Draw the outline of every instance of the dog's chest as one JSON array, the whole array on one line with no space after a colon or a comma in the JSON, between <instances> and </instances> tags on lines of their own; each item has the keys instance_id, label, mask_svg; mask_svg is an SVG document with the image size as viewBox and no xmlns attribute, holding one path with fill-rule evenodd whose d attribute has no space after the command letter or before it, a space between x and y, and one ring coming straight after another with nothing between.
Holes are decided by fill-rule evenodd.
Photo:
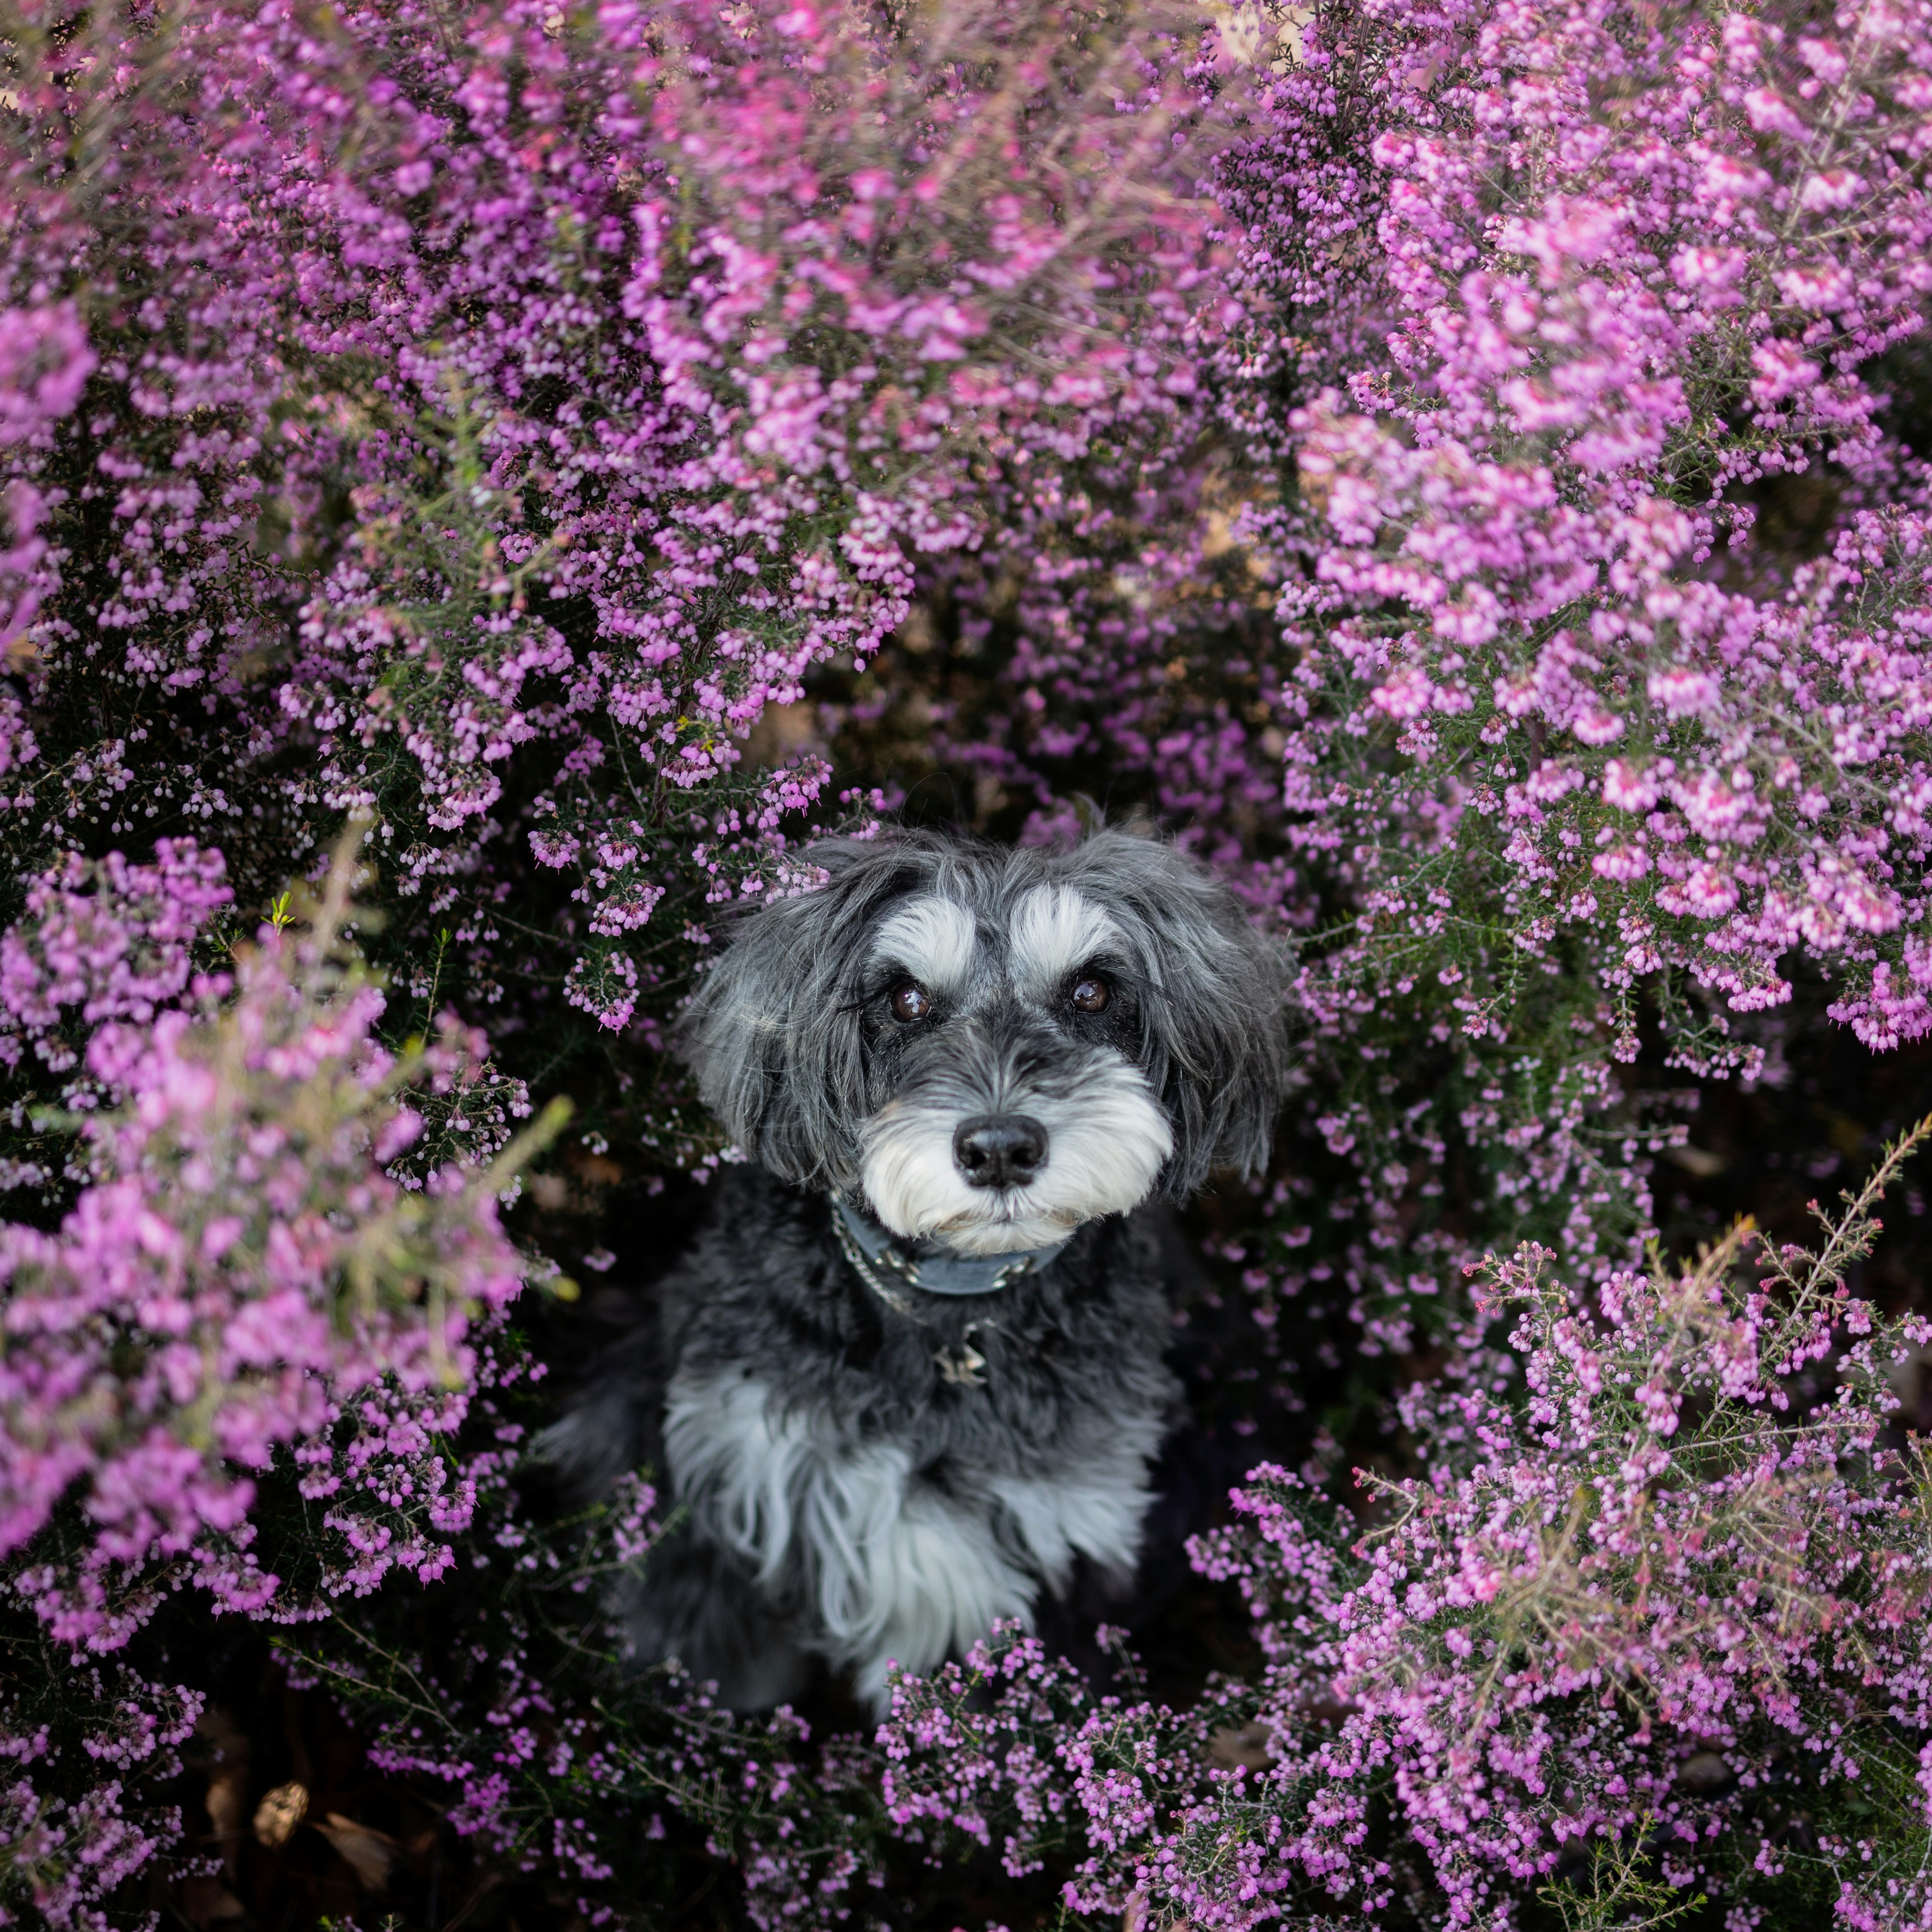
<instances>
[{"instance_id":1,"label":"dog's chest","mask_svg":"<svg viewBox=\"0 0 1932 1932\"><path fill-rule=\"evenodd\" d=\"M855 1438L821 1401L778 1401L765 1381L742 1370L680 1372L668 1391L664 1444L677 1495L701 1533L733 1552L773 1600L797 1604L818 1627L826 1654L857 1666L862 1692L880 1695L888 1658L922 1671L986 1634L996 1618L1029 1619L1040 1586L1061 1589L1078 1557L1124 1576L1136 1567L1148 1496L1148 1466L1160 1433L1156 1413L1112 1414L1103 1437L1080 1453L1064 1450L1030 1466L972 1468L950 1457L940 1471L922 1465L913 1440Z\"/></svg>"}]
</instances>

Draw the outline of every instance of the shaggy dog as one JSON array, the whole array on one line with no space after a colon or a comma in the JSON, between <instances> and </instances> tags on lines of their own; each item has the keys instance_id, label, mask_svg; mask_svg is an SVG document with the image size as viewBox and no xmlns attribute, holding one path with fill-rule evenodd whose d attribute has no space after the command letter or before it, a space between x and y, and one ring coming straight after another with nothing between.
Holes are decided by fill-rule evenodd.
<instances>
[{"instance_id":1,"label":"shaggy dog","mask_svg":"<svg viewBox=\"0 0 1932 1932\"><path fill-rule=\"evenodd\" d=\"M1283 1078L1280 962L1225 890L1170 846L1110 829L1069 850L1010 850L919 833L813 848L828 884L753 912L697 992L682 1037L706 1098L752 1162L723 1180L707 1224L659 1289L653 1322L610 1352L576 1407L545 1438L545 1452L590 1491L642 1462L666 1477L682 1519L626 1589L622 1618L640 1661L676 1658L737 1708L757 1708L796 1694L819 1659L852 1673L859 1694L882 1707L890 1660L921 1672L1086 1572L1126 1585L1140 1556L1153 1462L1179 1394L1162 1356L1172 1326L1156 1202L1184 1200L1218 1166L1251 1172L1264 1160Z\"/></svg>"}]
</instances>

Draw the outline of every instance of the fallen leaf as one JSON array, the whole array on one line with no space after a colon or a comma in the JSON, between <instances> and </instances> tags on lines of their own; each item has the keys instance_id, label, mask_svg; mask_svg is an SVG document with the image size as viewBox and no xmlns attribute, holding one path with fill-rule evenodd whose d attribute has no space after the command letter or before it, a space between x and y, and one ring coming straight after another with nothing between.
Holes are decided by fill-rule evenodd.
<instances>
[{"instance_id":1,"label":"fallen leaf","mask_svg":"<svg viewBox=\"0 0 1932 1932\"><path fill-rule=\"evenodd\" d=\"M1706 1750L1695 1753L1681 1766L1676 1774L1676 1782L1687 1790L1701 1795L1717 1791L1730 1782L1736 1774L1726 1760L1718 1753Z\"/></svg>"},{"instance_id":2,"label":"fallen leaf","mask_svg":"<svg viewBox=\"0 0 1932 1932\"><path fill-rule=\"evenodd\" d=\"M285 1846L307 1814L310 1796L300 1782L291 1781L275 1787L266 1795L255 1811L251 1828L257 1841L268 1850L278 1850Z\"/></svg>"},{"instance_id":3,"label":"fallen leaf","mask_svg":"<svg viewBox=\"0 0 1932 1932\"><path fill-rule=\"evenodd\" d=\"M247 1814L248 1778L245 1766L225 1764L210 1774L204 1800L214 1836L223 1847L225 1856L232 1856L232 1848L239 1843Z\"/></svg>"},{"instance_id":4,"label":"fallen leaf","mask_svg":"<svg viewBox=\"0 0 1932 1932\"><path fill-rule=\"evenodd\" d=\"M1216 1762L1230 1768L1239 1766L1253 1771L1264 1768L1274 1761L1269 1749L1272 1733L1265 1723L1253 1722L1240 1727L1226 1726L1214 1732L1209 1741L1209 1755Z\"/></svg>"},{"instance_id":5,"label":"fallen leaf","mask_svg":"<svg viewBox=\"0 0 1932 1932\"><path fill-rule=\"evenodd\" d=\"M397 1856L396 1841L389 1836L332 1811L324 1821L315 1821L314 1826L352 1870L360 1883L368 1891L379 1892L385 1887Z\"/></svg>"}]
</instances>

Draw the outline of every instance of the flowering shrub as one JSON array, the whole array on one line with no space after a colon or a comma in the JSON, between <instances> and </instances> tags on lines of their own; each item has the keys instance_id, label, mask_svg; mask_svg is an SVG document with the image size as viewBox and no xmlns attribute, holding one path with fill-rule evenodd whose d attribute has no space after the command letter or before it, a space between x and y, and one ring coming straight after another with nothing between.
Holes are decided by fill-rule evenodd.
<instances>
[{"instance_id":1,"label":"flowering shrub","mask_svg":"<svg viewBox=\"0 0 1932 1932\"><path fill-rule=\"evenodd\" d=\"M1795 1868L1855 1926L1919 1924L1926 1910L1924 1765L1932 1762L1927 1474L1922 1445L1888 1446L1891 1372L1932 1335L1922 1317L1883 1322L1847 1294L1844 1272L1872 1240L1876 1198L1931 1121L1898 1147L1810 1254L1736 1230L1687 1267L1618 1273L1584 1309L1533 1246L1484 1269L1471 1339L1438 1382L1411 1389L1402 1416L1425 1448L1426 1475L1381 1482L1370 1529L1342 1528L1304 1481L1265 1466L1235 1497L1238 1522L1203 1540L1196 1561L1243 1589L1268 1661L1262 1677L1189 1715L1101 1698L1016 1634L926 1683L902 1678L887 1726L887 1800L898 1820L988 1839L1000 1820L1010 1868L1069 1835L1091 1853L1067 1888L1076 1910L1120 1911L1129 1899L1194 1924L1247 1926L1294 1910L1418 1911L1449 1925L1497 1922L1525 1898L1576 1889L1589 1847L1622 1844L1681 1900L1696 1886L1759 1912L1791 1894ZM1214 1768L1215 1718L1266 1743L1260 1766ZM1506 1352L1477 1342L1490 1316L1513 1320ZM1736 1279L1752 1252L1769 1273L1754 1288Z\"/></svg>"},{"instance_id":2,"label":"flowering shrub","mask_svg":"<svg viewBox=\"0 0 1932 1932\"><path fill-rule=\"evenodd\" d=\"M370 1038L382 996L352 977L328 985L344 879L338 871L312 936L297 944L271 931L262 952L238 962L232 998L203 1023L178 1006L142 1028L104 1024L88 1047L89 1067L130 1100L86 1126L98 1174L54 1233L10 1226L0 1256L8 1282L2 1554L29 1544L65 1497L91 1526L90 1546L74 1568L42 1565L14 1582L60 1641L114 1650L152 1605L157 1563L208 1589L221 1607L259 1612L277 1588L248 1552L249 1478L283 1445L295 1445L303 1494L317 1501L366 1490L409 1522L367 1534L352 1514L325 1511L321 1522L362 1548L328 1582L366 1589L395 1563L434 1576L448 1559L422 1533L461 1526L470 1503L445 1490L429 1438L448 1430L471 1364L464 1337L472 1316L501 1311L526 1270L496 1229L494 1196L507 1172L448 1165L416 1178L398 1168L423 1127L405 1096L412 1084L476 1088L461 1036L399 1060ZM202 980L194 991L212 1007L231 988ZM339 1451L328 1437L346 1420L352 1439Z\"/></svg>"},{"instance_id":3,"label":"flowering shrub","mask_svg":"<svg viewBox=\"0 0 1932 1932\"><path fill-rule=\"evenodd\" d=\"M1319 17L1274 94L1281 124L1266 176L1294 184L1282 213L1314 222L1314 238L1288 236L1246 162L1238 180L1256 214L1247 271L1294 302L1325 302L1346 327L1294 356L1300 394L1280 419L1295 487L1242 513L1284 584L1276 609L1298 656L1282 682L1288 843L1345 890L1339 916L1306 953L1300 997L1340 1064L1321 1123L1329 1144L1361 1174L1369 1244L1350 1271L1370 1302L1394 1294L1390 1339L1403 1342L1419 1261L1443 1280L1468 1248L1432 1236L1442 1175L1461 1148L1483 1168L1497 1238L1529 1232L1595 1269L1612 1265L1648 1210L1615 1063L1635 1057L1646 1011L1670 1036L1666 1063L1705 1075L1758 1070L1768 1034L1749 1018L1789 999L1794 968L1830 976L1832 1011L1877 1049L1916 1036L1910 963L1924 848L1919 458L1897 434L1895 344L1922 328L1925 39L1912 10L1849 9L1840 22L1683 10L1654 26L1624 8L1456 9L1426 26L1372 8L1335 28L1359 68L1343 107ZM1759 525L1798 478L1832 512L1808 562ZM1389 1072L1419 1042L1446 1076L1434 1100ZM1389 1229L1420 1222L1393 1265L1374 1256ZM1370 352L1354 332L1364 316L1384 334Z\"/></svg>"},{"instance_id":4,"label":"flowering shrub","mask_svg":"<svg viewBox=\"0 0 1932 1932\"><path fill-rule=\"evenodd\" d=\"M506 6L443 16L410 7L200 13L165 35L106 11L72 34L28 16L14 48L8 278L32 302L10 466L26 682L66 731L17 739L14 829L35 850L64 823L120 835L130 787L224 838L250 819L250 887L270 891L345 810L374 811L399 960L444 930L442 989L489 1004L532 974L613 1030L676 998L680 931L707 903L767 882L779 820L819 798L822 760L736 776L747 730L826 658L867 661L905 614L916 557L974 542L986 519L971 474L985 448L1064 458L1115 419L1169 413L1200 225L1167 157L1195 103L1167 76L1174 28L1149 13L1127 38L1078 8L961 9L860 33L810 9ZM85 700L106 635L137 719L104 733Z\"/></svg>"},{"instance_id":5,"label":"flowering shrub","mask_svg":"<svg viewBox=\"0 0 1932 1932\"><path fill-rule=\"evenodd\" d=\"M510 1145L491 1114L530 1112L520 1091L477 1066L462 1030L398 1057L372 1037L383 996L337 952L350 868L338 866L305 932L264 928L259 950L239 956L232 980L170 973L168 944L182 937L152 914L157 875L115 863L104 866L92 898L44 885L10 992L11 1007L28 1024L92 990L98 1023L86 1051L87 1073L122 1104L84 1117L86 1184L56 1231L10 1223L0 1231L5 1352L0 1369L0 1559L10 1599L75 1660L121 1652L172 1593L192 1588L217 1612L280 1621L316 1617L331 1597L371 1592L391 1570L439 1577L476 1506L476 1472L453 1468L440 1444L463 1420L476 1360L471 1328L500 1315L530 1269L499 1230L496 1199L532 1143ZM88 1884L56 1883L40 1909L68 1923L166 1843L119 1820L113 1791L50 1806L27 1782L11 1797L15 1865L30 1873L64 1832L99 1837ZM88 1759L136 1764L185 1737L202 1701L192 1687L152 1691L126 1670L111 1721L80 1740ZM278 1459L316 1514L292 1576L263 1566L251 1506ZM452 1100L469 1115L470 1162L422 1163L415 1090ZM5 1720L8 1752L29 1766L50 1748L28 1700ZM163 962L147 976L129 968L140 940ZM209 868L187 867L208 899Z\"/></svg>"},{"instance_id":6,"label":"flowering shrub","mask_svg":"<svg viewBox=\"0 0 1932 1932\"><path fill-rule=\"evenodd\" d=\"M1549 955L1567 931L1597 951L1622 1058L1636 1052L1635 988L1667 971L1737 1013L1789 998L1779 962L1799 950L1838 969L1847 988L1832 1009L1878 1048L1922 1034L1910 929L1925 854L1921 506L1916 461L1880 429L1885 351L1920 328L1927 283L1924 43L1908 14L1859 9L1840 42L1741 16L1689 22L1666 43L1628 46L1602 10L1556 8L1497 24L1465 54L1468 91L1540 59L1564 78L1528 104L1430 135L1389 130L1375 147L1390 182L1382 231L1399 320L1388 370L1357 376L1354 401L1325 394L1300 416L1301 479L1328 536L1299 605L1328 618L1296 678L1328 700L1292 738L1290 799L1323 844L1354 844L1367 925L1350 970L1391 979L1424 952L1458 965L1474 949L1444 913L1476 851L1490 869L1516 974ZM1781 578L1750 551L1754 509L1739 490L1781 472L1832 474L1844 513L1826 556ZM1341 796L1334 736L1372 735L1382 722L1402 756L1399 768ZM1538 158L1534 198L1487 207L1472 188L1526 139ZM1443 848L1439 879L1377 872L1376 845L1413 825ZM1473 1032L1504 974L1498 962L1453 1002ZM1612 138L1595 104L1612 87L1623 100Z\"/></svg>"},{"instance_id":7,"label":"flowering shrub","mask_svg":"<svg viewBox=\"0 0 1932 1932\"><path fill-rule=\"evenodd\" d=\"M145 1026L183 998L193 976L194 947L219 910L231 901L220 853L200 851L191 841L158 840L153 866L130 866L118 852L92 866L75 853L28 890L24 917L0 940L0 1058L14 1073L24 1099L36 1096L50 1075L68 1075L58 1091L63 1108L76 1114L123 1096L102 1079L111 1050L104 1041L100 1066L86 1064L96 1030ZM13 1186L51 1188L58 1179L81 1180L85 1164L15 1160L7 1176ZM44 1143L51 1156L62 1144L57 1135Z\"/></svg>"},{"instance_id":8,"label":"flowering shrub","mask_svg":"<svg viewBox=\"0 0 1932 1932\"><path fill-rule=\"evenodd\" d=\"M76 1742L86 1765L99 1768L70 1802L38 1786L33 1773L60 1754L47 1724L22 1725L17 1702L10 1699L4 1741L9 1781L0 1798L0 1845L6 1856L5 1894L10 1922L23 1904L53 1924L104 1924L100 1904L179 1842L182 1822L179 1808L125 1801L125 1783L134 1778L164 1778L179 1771L178 1748L191 1734L204 1700L196 1690L155 1687L128 1671L110 1680L96 1670L85 1679L91 1710Z\"/></svg>"},{"instance_id":9,"label":"flowering shrub","mask_svg":"<svg viewBox=\"0 0 1932 1932\"><path fill-rule=\"evenodd\" d=\"M579 1912L599 1924L662 1890L668 1870L666 1813L701 1832L704 1852L742 1872L748 1915L765 1932L811 1918L814 1901L828 1923L848 1918L853 1887L880 1886L876 1755L855 1738L809 1753L810 1725L788 1709L764 1720L736 1719L674 1670L644 1680L624 1671L607 1638L587 1673L583 1652L604 1585L620 1567L644 1562L660 1530L651 1486L632 1478L610 1503L559 1526L535 1526L519 1506L500 1466L486 1482L469 1556L475 1567L500 1567L506 1576L446 1658L388 1648L359 1632L346 1647L290 1636L282 1646L296 1672L323 1680L370 1725L370 1763L448 1793L452 1824L511 1870L554 1874Z\"/></svg>"},{"instance_id":10,"label":"flowering shrub","mask_svg":"<svg viewBox=\"0 0 1932 1932\"><path fill-rule=\"evenodd\" d=\"M1924 464L1932 17L1924 3L1636 6L1627 1L978 1L925 10L694 0L58 8L18 0L0 24L0 1060L5 1070L0 1362L0 1912L92 1928L152 1909L286 1921L304 1846L337 1848L301 1914L570 1922L680 1911L729 1862L760 1926L914 1914L920 1858L962 1853L998 1912L1243 1924L1281 1915L1657 1922L1707 1893L1739 1928L1830 1909L1858 1927L1926 1923L1922 1477L1886 1393L1913 1317L1864 1299L1870 1197L1814 1261L1772 1244L1756 1294L1736 1286L1746 1240L1638 1264L1663 1216L1650 1157L1698 1162L1688 1108L1776 1102L1786 1174L1865 1153L1872 1136L1791 1071L1837 1033L1905 1068L1932 1031ZM596 1606L610 1566L650 1562L651 1496L561 1523L518 1471L545 1355L585 1346L556 1307L516 1295L550 1250L617 1292L724 1148L665 1056L664 1031L731 903L814 884L804 833L934 811L1030 841L1072 836L1094 804L1151 815L1226 873L1295 955L1301 1065L1276 1174L1201 1214L1211 1275L1183 1342L1236 1498L1195 1564L1257 1646L1208 1687L1140 1682L1120 1638L1108 1687L1018 1633L902 1699L881 1745L827 1711L734 1722L689 1684L626 1677ZM280 1732L256 1706L266 1626L301 1694L353 1714L369 1775L302 1838L251 1837L225 1737ZM577 1108L568 1141L514 1137L535 1092Z\"/></svg>"}]
</instances>

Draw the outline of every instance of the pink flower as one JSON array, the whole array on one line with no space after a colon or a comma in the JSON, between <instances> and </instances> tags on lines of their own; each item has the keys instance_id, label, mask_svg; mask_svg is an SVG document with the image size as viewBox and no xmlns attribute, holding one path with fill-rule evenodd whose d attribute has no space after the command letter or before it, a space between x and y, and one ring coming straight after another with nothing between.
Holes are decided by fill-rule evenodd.
<instances>
[{"instance_id":1,"label":"pink flower","mask_svg":"<svg viewBox=\"0 0 1932 1932\"><path fill-rule=\"evenodd\" d=\"M1816 363L1804 357L1794 345L1780 340L1760 344L1752 352L1751 362L1757 376L1751 387L1752 397L1760 403L1774 404L1808 388L1817 381L1820 372Z\"/></svg>"}]
</instances>

